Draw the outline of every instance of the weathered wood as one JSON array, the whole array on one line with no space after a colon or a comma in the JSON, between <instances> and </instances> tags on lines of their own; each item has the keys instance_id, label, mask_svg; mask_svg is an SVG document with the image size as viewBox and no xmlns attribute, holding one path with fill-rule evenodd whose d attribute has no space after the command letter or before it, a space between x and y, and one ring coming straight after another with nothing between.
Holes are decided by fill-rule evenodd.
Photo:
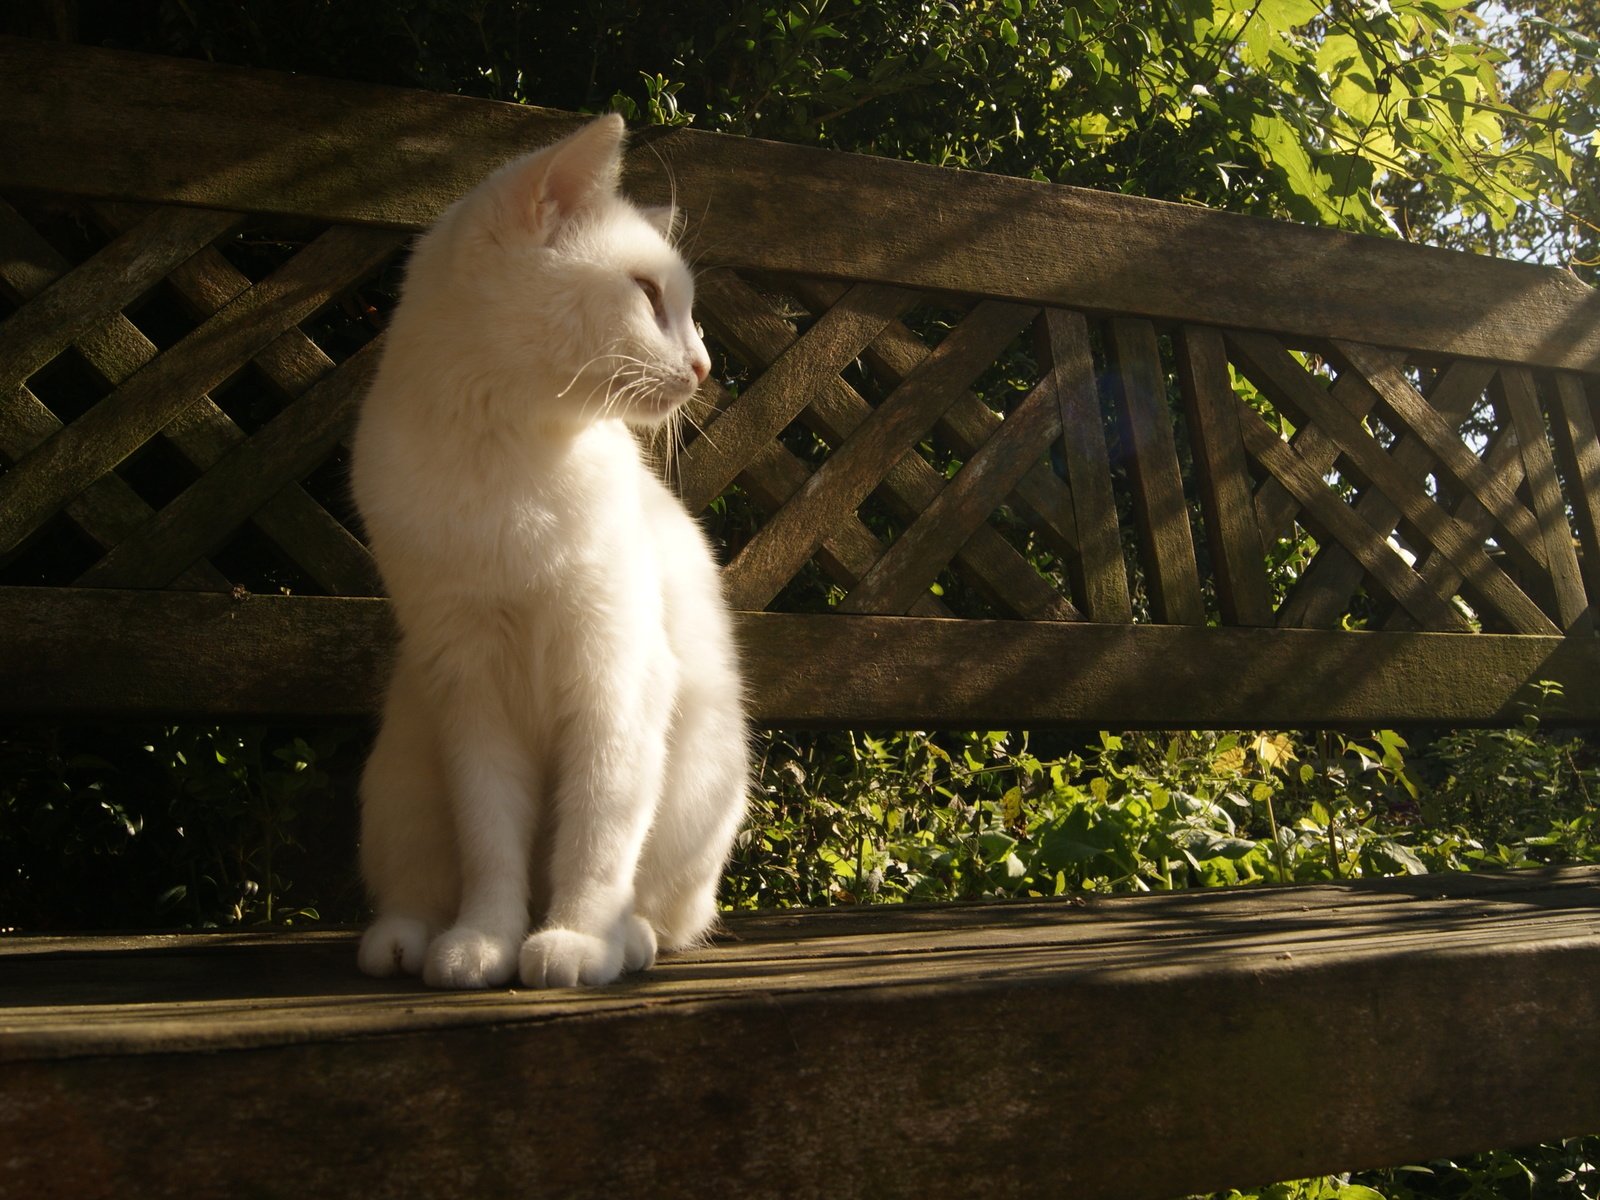
<instances>
[{"instance_id":1,"label":"weathered wood","mask_svg":"<svg viewBox=\"0 0 1600 1200\"><path fill-rule=\"evenodd\" d=\"M769 726L932 728L1256 728L1267 720L1281 728L1502 724L1517 720L1536 683L1552 679L1565 689L1543 708L1549 723L1600 723L1600 639L1194 627L748 613L738 616L754 721ZM0 714L17 717L209 715L214 718L272 716L364 717L376 710L392 639L387 603L376 599L130 592L89 589L0 588L0 639L6 647Z\"/></svg>"},{"instance_id":2,"label":"weathered wood","mask_svg":"<svg viewBox=\"0 0 1600 1200\"><path fill-rule=\"evenodd\" d=\"M1206 619L1189 520L1189 506L1182 487L1165 378L1154 328L1147 322L1114 317L1107 324L1107 348L1119 417L1119 433L1132 489L1153 619L1178 624L1203 624Z\"/></svg>"},{"instance_id":3,"label":"weathered wood","mask_svg":"<svg viewBox=\"0 0 1600 1200\"><path fill-rule=\"evenodd\" d=\"M1455 356L1473 356L1583 371L1600 369L1600 300L1567 272L1124 196L674 129L642 132L629 162L630 187L646 198L665 200L673 187L687 212L707 214L698 242L704 262L973 293L1029 303L1368 341L1380 329L1386 344ZM0 185L420 228L494 166L573 129L581 117L522 106L7 38L0 46Z\"/></svg>"},{"instance_id":4,"label":"weathered wood","mask_svg":"<svg viewBox=\"0 0 1600 1200\"><path fill-rule=\"evenodd\" d=\"M1567 483L1582 552L1580 564L1589 594L1600 597L1600 440L1596 434L1592 402L1586 397L1583 382L1579 377L1559 372L1554 378L1555 402L1551 412L1551 426L1556 454Z\"/></svg>"},{"instance_id":5,"label":"weathered wood","mask_svg":"<svg viewBox=\"0 0 1600 1200\"><path fill-rule=\"evenodd\" d=\"M1251 483L1236 414L1224 342L1218 330L1185 325L1175 339L1185 409L1223 620L1230 624L1268 626L1274 623L1271 592L1265 569L1264 550L1251 493Z\"/></svg>"},{"instance_id":6,"label":"weathered wood","mask_svg":"<svg viewBox=\"0 0 1600 1200\"><path fill-rule=\"evenodd\" d=\"M314 313L348 285L392 255L402 239L389 231L345 228L331 230L132 377L92 409L19 461L0 480L0 553L12 547L50 517L65 501L105 474L203 394L210 390L290 326Z\"/></svg>"},{"instance_id":7,"label":"weathered wood","mask_svg":"<svg viewBox=\"0 0 1600 1200\"><path fill-rule=\"evenodd\" d=\"M1278 404L1300 421L1316 423L1337 444L1347 468L1384 493L1417 529L1461 571L1467 587L1507 620L1518 633L1559 633L1558 628L1485 553L1480 543L1427 495L1420 482L1393 460L1354 417L1311 380L1274 338L1229 330L1228 338L1247 373ZM1431 430L1443 426L1445 421L1429 408ZM1470 455L1451 431L1445 428L1442 436ZM1471 458L1478 477L1486 475L1475 455ZM1437 452L1439 437L1430 436L1427 444ZM1407 423L1413 432L1420 421Z\"/></svg>"},{"instance_id":8,"label":"weathered wood","mask_svg":"<svg viewBox=\"0 0 1600 1200\"><path fill-rule=\"evenodd\" d=\"M1540 406L1533 377L1525 368L1503 367L1498 377L1502 401L1516 434L1538 528L1539 542L1547 568L1546 578L1553 591L1559 623L1563 629L1571 629L1589 608L1566 514L1566 502L1562 494L1546 430L1546 418Z\"/></svg>"},{"instance_id":9,"label":"weathered wood","mask_svg":"<svg viewBox=\"0 0 1600 1200\"><path fill-rule=\"evenodd\" d=\"M794 1197L1024 1194L1131 1200L1416 1161L1590 1130L1600 1119L1600 1079L1583 1047L1600 1021L1600 872L1592 868L1497 877L1421 877L1342 885L1047 902L730 917L728 936L605 990L429 994L412 981L370 981L356 974L349 933L197 935L116 940L12 939L0 944L0 1115L9 1134L0 1190L21 1195L415 1195L418 1179L449 1179L463 1192L602 1197L739 1195L753 1179L776 1180ZM1221 1061L1250 1061L1254 1087L1227 1107L1195 1103L1194 1084ZM196 1138L224 1112L234 1132ZM1337 1061L1339 1087L1308 1087ZM1165 1152L1148 1154L1150 1129L1160 1129ZM61 1130L74 1129L76 1153L62 1154ZM1159 1069L1152 1070L1151 1030L1160 1030Z\"/></svg>"},{"instance_id":10,"label":"weathered wood","mask_svg":"<svg viewBox=\"0 0 1600 1200\"><path fill-rule=\"evenodd\" d=\"M374 339L287 407L254 435L235 447L142 528L113 549L77 580L82 586L162 588L192 562L215 551L256 512L323 461L354 424L356 408L375 374L382 339Z\"/></svg>"},{"instance_id":11,"label":"weathered wood","mask_svg":"<svg viewBox=\"0 0 1600 1200\"><path fill-rule=\"evenodd\" d=\"M1074 619L1072 605L1037 574L1029 563L994 530L980 527L958 552L956 561L963 574L1002 611L1029 619ZM731 277L716 280L716 299L706 315L709 322L740 358L764 368L788 354L798 338L790 322L749 286ZM845 381L836 374L819 379L799 417L823 440L834 447L843 444L872 416L873 408ZM884 474L878 491L902 518L914 519L945 484L943 477L918 454L903 454ZM767 602L757 596L732 595L736 607L756 607ZM950 406L957 409L966 400L981 407L981 402L963 392ZM883 339L881 331L864 353L868 356ZM926 346L911 370L927 361ZM859 519L852 516L841 518L845 524Z\"/></svg>"},{"instance_id":12,"label":"weathered wood","mask_svg":"<svg viewBox=\"0 0 1600 1200\"><path fill-rule=\"evenodd\" d=\"M905 613L975 530L1019 483L1026 472L1048 453L1049 444L1061 434L1055 391L1037 386L999 427L992 437L963 463L962 468L839 605L844 612Z\"/></svg>"},{"instance_id":13,"label":"weathered wood","mask_svg":"<svg viewBox=\"0 0 1600 1200\"><path fill-rule=\"evenodd\" d=\"M1055 390L1063 433L1063 459L1071 489L1079 543L1079 554L1070 560L1077 595L1081 597L1091 621L1119 623L1132 621L1132 609L1110 472L1109 458L1086 322L1081 314L1047 309L1037 342L1044 375L1041 382Z\"/></svg>"},{"instance_id":14,"label":"weathered wood","mask_svg":"<svg viewBox=\"0 0 1600 1200\"><path fill-rule=\"evenodd\" d=\"M1365 572L1361 566L1344 548L1335 544L1323 547L1280 609L1279 624L1316 628L1337 626ZM1430 393L1429 401L1456 430L1467 419L1494 373L1491 365L1457 361L1443 372ZM1402 523L1403 511L1379 489L1372 487L1355 502L1354 509L1374 530L1387 537ZM1377 395L1358 373L1346 372L1329 391L1334 400L1343 404L1355 420L1363 420L1377 405ZM1403 433L1388 453L1400 469L1419 478L1431 469L1433 454L1413 433ZM1462 582L1457 573L1448 584L1435 587L1442 594L1453 595ZM1468 522L1470 536L1481 543L1488 532ZM1435 581L1439 576L1420 571L1424 579Z\"/></svg>"},{"instance_id":15,"label":"weathered wood","mask_svg":"<svg viewBox=\"0 0 1600 1200\"><path fill-rule=\"evenodd\" d=\"M691 513L700 511L736 478L744 463L765 443L777 437L806 406L814 394L828 387L887 323L913 306L916 296L902 290L863 284L854 288L797 340L790 344L741 395L680 455L678 466L681 494ZM728 312L727 324L734 324L741 314L745 288L734 278L711 276L700 285L699 300L706 319L715 327L721 313Z\"/></svg>"}]
</instances>

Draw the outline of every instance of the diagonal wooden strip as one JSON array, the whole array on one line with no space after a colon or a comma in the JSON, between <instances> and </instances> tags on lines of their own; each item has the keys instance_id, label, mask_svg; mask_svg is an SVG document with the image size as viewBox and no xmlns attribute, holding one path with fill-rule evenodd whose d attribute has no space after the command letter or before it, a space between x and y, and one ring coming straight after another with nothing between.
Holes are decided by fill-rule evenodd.
<instances>
[{"instance_id":1,"label":"diagonal wooden strip","mask_svg":"<svg viewBox=\"0 0 1600 1200\"><path fill-rule=\"evenodd\" d=\"M1055 389L1042 384L1035 387L988 441L966 460L957 474L837 607L846 612L905 614L972 533L997 508L1031 466L1048 453L1050 443L1061 435Z\"/></svg>"},{"instance_id":2,"label":"diagonal wooden strip","mask_svg":"<svg viewBox=\"0 0 1600 1200\"><path fill-rule=\"evenodd\" d=\"M1279 479L1302 508L1302 520L1322 542L1337 541L1353 554L1371 576L1426 629L1467 632L1472 628L1461 614L1432 589L1391 546L1326 484L1322 472L1307 462L1243 400L1236 398L1236 408L1246 452L1260 465Z\"/></svg>"},{"instance_id":3,"label":"diagonal wooden strip","mask_svg":"<svg viewBox=\"0 0 1600 1200\"><path fill-rule=\"evenodd\" d=\"M810 329L767 366L765 372L680 455L679 472L681 495L692 513L700 511L733 481L756 450L776 437L799 415L819 389L826 388L890 320L900 316L915 303L915 294L897 288L858 284ZM724 309L737 321L737 310L746 304L747 286L730 277L711 275L699 285L699 304L713 323Z\"/></svg>"},{"instance_id":4,"label":"diagonal wooden strip","mask_svg":"<svg viewBox=\"0 0 1600 1200\"><path fill-rule=\"evenodd\" d=\"M1515 489L1485 470L1479 458L1463 444L1439 413L1421 396L1392 361L1359 344L1335 341L1329 344L1346 370L1354 370L1372 387L1387 418L1420 438L1428 446L1444 476L1462 490L1471 492L1486 509L1495 515L1504 533L1516 540L1518 550L1529 555L1539 571L1549 571L1537 519L1519 501Z\"/></svg>"},{"instance_id":5,"label":"diagonal wooden strip","mask_svg":"<svg viewBox=\"0 0 1600 1200\"><path fill-rule=\"evenodd\" d=\"M12 208L0 200L0 287L19 302L34 298L70 269L70 265ZM64 512L90 538L103 547L113 546L148 519L154 511L128 484L115 475L107 475L66 504ZM63 424L25 385L20 386L0 412L0 452L14 462L59 432ZM228 580L208 563L197 563L174 582L185 589L227 589ZM91 366L99 367L96 339L91 333L80 339L79 349ZM119 314L114 320L126 322Z\"/></svg>"},{"instance_id":6,"label":"diagonal wooden strip","mask_svg":"<svg viewBox=\"0 0 1600 1200\"><path fill-rule=\"evenodd\" d=\"M1600 442L1597 438L1592 401L1585 396L1583 378L1572 373L1554 373L1555 405L1551 413L1551 425L1558 462L1566 480L1582 550L1581 568L1590 596L1600 597Z\"/></svg>"},{"instance_id":7,"label":"diagonal wooden strip","mask_svg":"<svg viewBox=\"0 0 1600 1200\"><path fill-rule=\"evenodd\" d=\"M10 549L70 499L114 467L162 427L292 325L316 312L337 292L390 257L405 239L392 231L336 227L125 382L97 406L20 460L0 480L0 552Z\"/></svg>"},{"instance_id":8,"label":"diagonal wooden strip","mask_svg":"<svg viewBox=\"0 0 1600 1200\"><path fill-rule=\"evenodd\" d=\"M997 531L982 525L962 547L955 558L959 568L998 609L1025 619L1077 620L1072 604L1044 579ZM741 358L755 366L764 366L779 359L796 341L795 329L770 303L738 278L730 277L721 282L722 296L716 309L705 314L720 336ZM841 445L873 414L873 408L842 379L834 375L813 394L801 417L829 445ZM935 496L946 480L919 454L906 454L891 466L878 492L900 516L911 521Z\"/></svg>"},{"instance_id":9,"label":"diagonal wooden strip","mask_svg":"<svg viewBox=\"0 0 1600 1200\"><path fill-rule=\"evenodd\" d=\"M1224 343L1220 332L1207 327L1183 326L1175 339L1183 398L1215 573L1219 604L1225 624L1267 626L1274 624L1271 591L1265 568L1265 555L1252 496L1251 483L1237 420Z\"/></svg>"},{"instance_id":10,"label":"diagonal wooden strip","mask_svg":"<svg viewBox=\"0 0 1600 1200\"><path fill-rule=\"evenodd\" d=\"M1507 428L1499 431L1484 453L1483 460L1488 468L1514 484L1519 484L1523 477L1523 464L1515 429ZM1445 554L1430 546L1416 565L1417 572L1441 595L1453 595L1462 589L1463 576ZM1469 535L1481 542L1490 537L1496 525L1495 519L1470 493L1461 497L1451 515L1467 530ZM1397 609L1386 618L1384 629L1401 630L1410 628L1405 614Z\"/></svg>"},{"instance_id":11,"label":"diagonal wooden strip","mask_svg":"<svg viewBox=\"0 0 1600 1200\"><path fill-rule=\"evenodd\" d=\"M1548 633L1559 629L1484 552L1481 543L1428 496L1418 481L1391 458L1354 417L1311 380L1275 337L1231 330L1227 335L1236 359L1260 388L1299 421L1315 423L1340 446L1341 456L1351 470L1388 496L1426 539L1452 560L1477 598L1503 616L1518 633ZM1442 426L1443 418L1429 409L1433 421ZM1453 434L1447 435L1465 452ZM1473 458L1480 473L1483 465Z\"/></svg>"},{"instance_id":12,"label":"diagonal wooden strip","mask_svg":"<svg viewBox=\"0 0 1600 1200\"><path fill-rule=\"evenodd\" d=\"M1526 367L1503 366L1498 375L1499 388L1518 440L1523 465L1537 521L1559 623L1565 629L1571 629L1587 610L1588 605L1566 514L1566 504L1559 483L1533 376Z\"/></svg>"},{"instance_id":13,"label":"diagonal wooden strip","mask_svg":"<svg viewBox=\"0 0 1600 1200\"><path fill-rule=\"evenodd\" d=\"M1280 608L1278 622L1283 627L1326 628L1336 627L1365 573L1361 565L1337 544L1322 547ZM1460 427L1476 406L1495 371L1491 365L1465 360L1453 363L1442 373L1429 394L1429 402L1444 415L1453 430ZM1355 509L1371 527L1387 535L1401 525L1402 511L1381 491L1372 487L1355 503ZM1376 395L1360 376L1351 373L1337 380L1329 393L1359 420L1376 407ZM1431 468L1434 455L1415 435L1405 431L1390 452L1396 463L1419 478Z\"/></svg>"},{"instance_id":14,"label":"diagonal wooden strip","mask_svg":"<svg viewBox=\"0 0 1600 1200\"><path fill-rule=\"evenodd\" d=\"M1173 624L1205 624L1206 617L1189 518L1189 507L1182 486L1165 379L1153 324L1143 320L1112 318L1107 323L1107 347L1124 451L1133 495L1152 613L1157 622Z\"/></svg>"},{"instance_id":15,"label":"diagonal wooden strip","mask_svg":"<svg viewBox=\"0 0 1600 1200\"><path fill-rule=\"evenodd\" d=\"M1115 498L1112 490L1109 457L1086 321L1080 313L1052 309L1045 311L1039 353L1045 369L1044 382L1055 391L1063 435L1063 458L1070 486L1080 553L1070 558L1075 574L1074 584L1092 622L1129 623L1133 618Z\"/></svg>"},{"instance_id":16,"label":"diagonal wooden strip","mask_svg":"<svg viewBox=\"0 0 1600 1200\"><path fill-rule=\"evenodd\" d=\"M0 396L8 395L83 334L115 314L163 279L174 267L243 222L243 215L200 209L160 209L56 281L0 325Z\"/></svg>"},{"instance_id":17,"label":"diagonal wooden strip","mask_svg":"<svg viewBox=\"0 0 1600 1200\"><path fill-rule=\"evenodd\" d=\"M740 474L737 481L767 512L776 511L804 484L810 473L809 469L779 441L772 441L760 450ZM847 590L853 587L886 550L885 543L857 517L844 522L824 539L817 554L818 561L827 575ZM913 615L943 617L954 615L933 595L924 595L913 607ZM733 398L714 378L702 385L712 405L721 410L731 405Z\"/></svg>"},{"instance_id":18,"label":"diagonal wooden strip","mask_svg":"<svg viewBox=\"0 0 1600 1200\"><path fill-rule=\"evenodd\" d=\"M1029 523L1052 548L1067 561L1077 559L1077 528L1071 492L1046 461L1031 466L1008 503L1029 516ZM931 349L900 321L891 322L863 354L875 377L891 387L896 386L926 358ZM936 432L964 459L972 455L999 428L1002 418L970 391L959 397L936 425ZM789 284L797 296L814 310L827 308L845 289L845 285L828 280L796 280Z\"/></svg>"},{"instance_id":19,"label":"diagonal wooden strip","mask_svg":"<svg viewBox=\"0 0 1600 1200\"><path fill-rule=\"evenodd\" d=\"M160 588L196 557L213 552L275 493L319 464L352 426L357 406L369 386L379 357L382 338L374 339L282 411L252 437L234 449L134 535L126 539L79 579L81 586Z\"/></svg>"},{"instance_id":20,"label":"diagonal wooden strip","mask_svg":"<svg viewBox=\"0 0 1600 1200\"><path fill-rule=\"evenodd\" d=\"M934 425L939 415L1033 318L1036 310L992 302L981 305L942 341L931 356L865 419L833 452L799 492L741 549L723 573L736 608L763 608L814 552L822 537L855 510L890 470Z\"/></svg>"},{"instance_id":21,"label":"diagonal wooden strip","mask_svg":"<svg viewBox=\"0 0 1600 1200\"><path fill-rule=\"evenodd\" d=\"M381 590L371 558L365 547L297 486L276 495L253 519L263 532L320 585L333 594L378 594ZM87 363L111 386L119 385L159 352L128 318L118 312L102 325L83 334L75 345ZM208 396L202 396L161 431L191 464L203 471L246 437ZM166 280L204 319L249 289L251 281L232 267L214 247L206 247L175 268ZM0 263L0 278L20 290L41 290L69 270L71 265L10 208L0 203L0 226L8 244L30 264L25 277L6 278L13 273ZM292 330L267 347L256 360L269 377L292 397L335 366L299 330ZM146 212L121 205L99 205L95 210L113 230L126 230L145 218ZM109 473L66 506L69 515L104 490L126 485ZM152 511L140 501L140 519L121 526L116 536L97 540L109 547L150 517ZM227 580L203 561L192 570L209 586L227 588ZM309 354L281 355L280 346L295 339L311 349ZM178 582L196 587L187 570ZM300 369L284 371L279 364L286 360Z\"/></svg>"},{"instance_id":22,"label":"diagonal wooden strip","mask_svg":"<svg viewBox=\"0 0 1600 1200\"><path fill-rule=\"evenodd\" d=\"M298 566L332 595L382 594L375 564L365 545L297 484L272 497L251 521ZM251 282L212 245L179 266L168 276L168 284L204 319L249 289ZM253 361L265 377L292 399L333 370L336 364L304 333L293 327L260 351ZM208 465L246 437L220 409L204 398L181 414L163 431L198 467ZM140 218L140 210L130 205L98 204L94 211L113 228L123 228Z\"/></svg>"}]
</instances>

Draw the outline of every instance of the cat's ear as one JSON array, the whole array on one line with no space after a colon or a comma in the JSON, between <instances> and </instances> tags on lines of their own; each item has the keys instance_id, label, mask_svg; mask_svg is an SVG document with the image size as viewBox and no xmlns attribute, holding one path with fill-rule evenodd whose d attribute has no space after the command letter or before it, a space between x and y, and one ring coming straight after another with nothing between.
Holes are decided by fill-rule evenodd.
<instances>
[{"instance_id":1,"label":"cat's ear","mask_svg":"<svg viewBox=\"0 0 1600 1200\"><path fill-rule=\"evenodd\" d=\"M640 206L639 210L642 216L669 242L674 242L682 227L682 213L674 204L663 206Z\"/></svg>"},{"instance_id":2,"label":"cat's ear","mask_svg":"<svg viewBox=\"0 0 1600 1200\"><path fill-rule=\"evenodd\" d=\"M614 113L592 120L574 133L529 157L513 174L511 194L505 197L515 218L523 222L530 233L547 234L556 225L615 192L620 181L625 128L622 118Z\"/></svg>"}]
</instances>

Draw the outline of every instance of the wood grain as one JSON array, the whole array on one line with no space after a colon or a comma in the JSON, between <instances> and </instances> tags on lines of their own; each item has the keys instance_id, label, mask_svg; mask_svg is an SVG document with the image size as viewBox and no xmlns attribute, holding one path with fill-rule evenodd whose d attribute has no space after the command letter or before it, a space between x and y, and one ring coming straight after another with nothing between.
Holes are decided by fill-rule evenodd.
<instances>
[{"instance_id":1,"label":"wood grain","mask_svg":"<svg viewBox=\"0 0 1600 1200\"><path fill-rule=\"evenodd\" d=\"M1559 372L1552 381L1556 397L1550 422L1557 459L1566 481L1582 551L1580 563L1588 594L1600 597L1600 440L1596 434L1592 401L1586 395L1582 378Z\"/></svg>"},{"instance_id":2,"label":"wood grain","mask_svg":"<svg viewBox=\"0 0 1600 1200\"><path fill-rule=\"evenodd\" d=\"M1189 504L1183 490L1164 373L1154 327L1148 322L1117 317L1107 322L1107 352L1119 418L1119 434L1131 486L1151 609L1156 621L1179 624L1203 624L1206 619L1189 519Z\"/></svg>"},{"instance_id":3,"label":"wood grain","mask_svg":"<svg viewBox=\"0 0 1600 1200\"><path fill-rule=\"evenodd\" d=\"M1600 370L1600 300L1567 272L1124 196L677 129L641 131L628 163L630 188L647 201L666 200L673 187L685 212L707 214L697 236L704 263L869 280L922 289L962 291L1020 302L1368 341L1381 329L1385 344L1455 356L1474 356L1582 371ZM8 38L0 47L0 185L422 228L492 167L575 129L582 117L523 106Z\"/></svg>"},{"instance_id":4,"label":"wood grain","mask_svg":"<svg viewBox=\"0 0 1600 1200\"><path fill-rule=\"evenodd\" d=\"M9 1135L0 1192L82 1197L281 1194L412 1196L422 1180L477 1194L692 1197L744 1194L752 1179L780 1179L795 1198L1049 1193L1098 1200L1163 1197L1362 1167L1400 1164L1590 1130L1600 1121L1600 1081L1582 1047L1600 1022L1600 869L1434 876L1337 885L960 906L899 906L730 917L725 937L604 990L429 993L413 981L367 981L356 972L350 932L9 939L0 948L0 1105ZM1251 1062L1251 1093L1226 1106L1196 1104L1193 1084L1221 1060ZM1340 1087L1307 1087L1337 1063ZM1168 1153L1148 1154L1150 1129L1159 1129ZM1160 1030L1159 1069L1152 1069L1151 1030Z\"/></svg>"},{"instance_id":5,"label":"wood grain","mask_svg":"<svg viewBox=\"0 0 1600 1200\"><path fill-rule=\"evenodd\" d=\"M1538 680L1555 680L1566 690L1542 711L1547 723L1600 724L1600 638L1327 631L748 613L738 616L753 719L765 726L929 728L1312 728L1515 723ZM9 717L54 718L70 716L365 717L376 710L393 636L387 602L373 599L134 592L96 589L0 588L0 632L8 649L0 668L0 712Z\"/></svg>"}]
</instances>

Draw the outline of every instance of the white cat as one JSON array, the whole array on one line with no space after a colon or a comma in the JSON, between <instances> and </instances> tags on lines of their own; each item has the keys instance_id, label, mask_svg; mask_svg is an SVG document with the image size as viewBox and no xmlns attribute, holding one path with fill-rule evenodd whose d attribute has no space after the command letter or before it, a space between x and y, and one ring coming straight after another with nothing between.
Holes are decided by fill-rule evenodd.
<instances>
[{"instance_id":1,"label":"white cat","mask_svg":"<svg viewBox=\"0 0 1600 1200\"><path fill-rule=\"evenodd\" d=\"M716 918L715 889L744 809L749 760L731 628L712 555L694 521L644 463L629 426L658 427L694 393L710 364L691 314L694 280L670 242L672 211L639 209L618 194L624 124L611 115L503 168L455 204L417 244L354 441L353 489L403 635L378 737L362 780L362 869L378 914L361 941L358 964L369 974L417 973L437 987L600 985L703 937Z\"/></svg>"}]
</instances>

